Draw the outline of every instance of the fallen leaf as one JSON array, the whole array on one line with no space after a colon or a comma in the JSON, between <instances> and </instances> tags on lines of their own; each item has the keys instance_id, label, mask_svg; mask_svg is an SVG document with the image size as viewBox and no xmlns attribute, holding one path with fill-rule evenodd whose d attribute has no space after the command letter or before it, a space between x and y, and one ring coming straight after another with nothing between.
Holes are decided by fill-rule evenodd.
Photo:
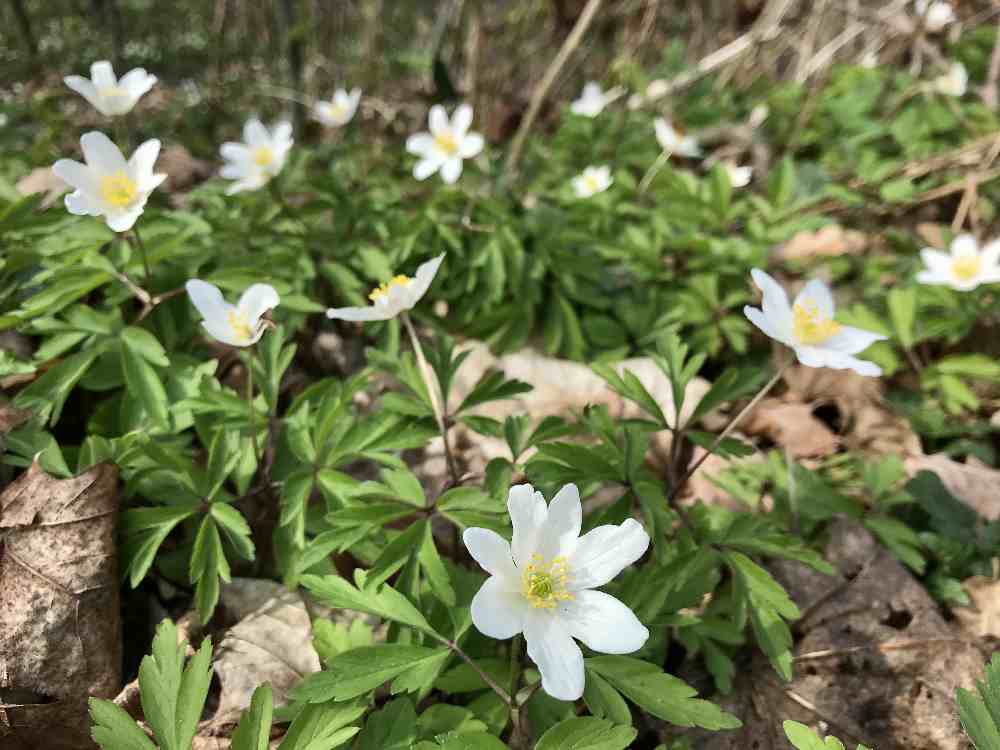
<instances>
[{"instance_id":1,"label":"fallen leaf","mask_svg":"<svg viewBox=\"0 0 1000 750\"><path fill-rule=\"evenodd\" d=\"M776 444L787 450L793 458L820 457L833 454L839 448L840 440L826 424L813 415L814 407L806 403L786 402L776 398L764 398L747 418L743 428L750 435L764 436Z\"/></svg>"},{"instance_id":2,"label":"fallen leaf","mask_svg":"<svg viewBox=\"0 0 1000 750\"><path fill-rule=\"evenodd\" d=\"M41 208L48 208L55 204L58 198L70 190L70 186L54 174L51 167L37 167L16 183L16 189L24 196L42 193L46 194L41 203Z\"/></svg>"},{"instance_id":3,"label":"fallen leaf","mask_svg":"<svg viewBox=\"0 0 1000 750\"><path fill-rule=\"evenodd\" d=\"M0 436L1 436L20 426L30 419L32 412L28 410L16 408L8 404L4 404L0 406Z\"/></svg>"},{"instance_id":4,"label":"fallen leaf","mask_svg":"<svg viewBox=\"0 0 1000 750\"><path fill-rule=\"evenodd\" d=\"M916 233L927 246L934 248L945 248L947 245L944 232L945 226L940 224L928 222L922 222L916 225Z\"/></svg>"},{"instance_id":5,"label":"fallen leaf","mask_svg":"<svg viewBox=\"0 0 1000 750\"><path fill-rule=\"evenodd\" d=\"M111 698L117 693L121 679L121 635L114 532L118 500L116 468L109 464L100 464L77 477L60 481L46 474L36 462L0 495L0 645L0 747L39 748L58 750L91 747L87 701L89 696Z\"/></svg>"},{"instance_id":6,"label":"fallen leaf","mask_svg":"<svg viewBox=\"0 0 1000 750\"><path fill-rule=\"evenodd\" d=\"M780 262L820 257L834 257L860 254L870 246L870 238L865 234L855 230L850 230L836 224L831 224L814 231L802 231L796 234L775 252L774 259Z\"/></svg>"},{"instance_id":7,"label":"fallen leaf","mask_svg":"<svg viewBox=\"0 0 1000 750\"><path fill-rule=\"evenodd\" d=\"M187 148L180 144L172 144L163 149L158 158L156 166L158 172L166 173L168 176L164 183L163 188L168 192L176 192L188 189L210 177L212 173L212 165L208 162L194 157Z\"/></svg>"},{"instance_id":8,"label":"fallen leaf","mask_svg":"<svg viewBox=\"0 0 1000 750\"><path fill-rule=\"evenodd\" d=\"M974 576L964 581L963 586L971 600L971 607L954 607L952 612L967 631L976 638L1000 638L1000 580L983 576Z\"/></svg>"},{"instance_id":9,"label":"fallen leaf","mask_svg":"<svg viewBox=\"0 0 1000 750\"><path fill-rule=\"evenodd\" d=\"M911 457L904 461L904 468L909 476L915 476L919 471L928 470L936 474L949 492L989 521L1000 519L1000 471L984 465L958 462L943 453Z\"/></svg>"}]
</instances>

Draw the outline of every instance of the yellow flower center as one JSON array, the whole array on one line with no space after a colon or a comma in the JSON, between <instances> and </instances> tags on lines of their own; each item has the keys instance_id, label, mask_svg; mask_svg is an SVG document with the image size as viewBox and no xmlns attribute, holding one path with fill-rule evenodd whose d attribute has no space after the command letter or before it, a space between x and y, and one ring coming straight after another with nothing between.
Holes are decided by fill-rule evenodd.
<instances>
[{"instance_id":1,"label":"yellow flower center","mask_svg":"<svg viewBox=\"0 0 1000 750\"><path fill-rule=\"evenodd\" d=\"M257 146L252 152L252 158L255 164L261 167L268 167L274 160L274 151L268 146Z\"/></svg>"},{"instance_id":2,"label":"yellow flower center","mask_svg":"<svg viewBox=\"0 0 1000 750\"><path fill-rule=\"evenodd\" d=\"M128 92L122 87L116 85L114 86L99 87L98 92L101 97L108 98L116 98L128 96Z\"/></svg>"},{"instance_id":3,"label":"yellow flower center","mask_svg":"<svg viewBox=\"0 0 1000 750\"><path fill-rule=\"evenodd\" d=\"M342 116L346 113L347 107L339 102L334 101L326 104L325 109L327 116L331 118L338 118Z\"/></svg>"},{"instance_id":4,"label":"yellow flower center","mask_svg":"<svg viewBox=\"0 0 1000 750\"><path fill-rule=\"evenodd\" d=\"M952 272L955 277L962 281L968 281L974 278L979 274L981 267L981 262L979 256L969 256L958 258L952 261Z\"/></svg>"},{"instance_id":5,"label":"yellow flower center","mask_svg":"<svg viewBox=\"0 0 1000 750\"><path fill-rule=\"evenodd\" d=\"M819 344L834 336L841 328L840 324L822 314L815 302L809 299L805 299L800 303L796 303L793 308L793 325L794 333L799 342L808 345Z\"/></svg>"},{"instance_id":6,"label":"yellow flower center","mask_svg":"<svg viewBox=\"0 0 1000 750\"><path fill-rule=\"evenodd\" d=\"M138 188L136 183L121 170L101 177L99 189L100 195L104 202L118 208L124 208L133 203L138 195Z\"/></svg>"},{"instance_id":7,"label":"yellow flower center","mask_svg":"<svg viewBox=\"0 0 1000 750\"><path fill-rule=\"evenodd\" d=\"M231 328L238 338L248 341L253 338L253 332L245 314L237 308L228 312L228 322Z\"/></svg>"},{"instance_id":8,"label":"yellow flower center","mask_svg":"<svg viewBox=\"0 0 1000 750\"><path fill-rule=\"evenodd\" d=\"M548 561L539 554L535 554L525 569L522 575L522 593L532 607L542 609L554 609L560 601L572 600L574 595L565 589L568 575L568 567L566 559L560 556Z\"/></svg>"},{"instance_id":9,"label":"yellow flower center","mask_svg":"<svg viewBox=\"0 0 1000 750\"><path fill-rule=\"evenodd\" d=\"M583 182L588 191L594 193L598 192L601 188L601 185L596 175L588 173L583 176Z\"/></svg>"},{"instance_id":10,"label":"yellow flower center","mask_svg":"<svg viewBox=\"0 0 1000 750\"><path fill-rule=\"evenodd\" d=\"M458 143L450 131L443 131L434 136L435 143L439 149L441 151L448 156L452 156L458 152Z\"/></svg>"},{"instance_id":11,"label":"yellow flower center","mask_svg":"<svg viewBox=\"0 0 1000 750\"><path fill-rule=\"evenodd\" d=\"M375 302L387 295L392 287L396 286L407 287L412 281L408 276L402 275L398 275L386 283L383 283L369 294L369 299Z\"/></svg>"}]
</instances>

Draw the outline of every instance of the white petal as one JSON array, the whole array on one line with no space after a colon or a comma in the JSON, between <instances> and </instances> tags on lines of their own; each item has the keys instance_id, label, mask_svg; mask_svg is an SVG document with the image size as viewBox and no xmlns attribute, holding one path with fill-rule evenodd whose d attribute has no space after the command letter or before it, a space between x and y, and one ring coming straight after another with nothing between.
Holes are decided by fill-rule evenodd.
<instances>
[{"instance_id":1,"label":"white petal","mask_svg":"<svg viewBox=\"0 0 1000 750\"><path fill-rule=\"evenodd\" d=\"M468 103L462 103L456 109L451 120L451 124L453 132L457 140L461 140L468 131L473 119L473 109Z\"/></svg>"},{"instance_id":2,"label":"white petal","mask_svg":"<svg viewBox=\"0 0 1000 750\"><path fill-rule=\"evenodd\" d=\"M527 564L538 548L539 534L547 517L547 508L541 492L536 492L530 483L510 487L507 505L513 528L511 547L514 562L520 568Z\"/></svg>"},{"instance_id":3,"label":"white petal","mask_svg":"<svg viewBox=\"0 0 1000 750\"><path fill-rule=\"evenodd\" d=\"M563 486L548 505L546 519L539 536L539 544L536 551L546 559L551 559L558 556L569 556L575 548L582 524L582 508L578 489L574 483Z\"/></svg>"},{"instance_id":4,"label":"white petal","mask_svg":"<svg viewBox=\"0 0 1000 750\"><path fill-rule=\"evenodd\" d=\"M917 273L916 279L919 283L927 285L951 285L951 278L937 271L925 270Z\"/></svg>"},{"instance_id":5,"label":"white petal","mask_svg":"<svg viewBox=\"0 0 1000 750\"><path fill-rule=\"evenodd\" d=\"M150 90L157 80L155 76L149 75L144 68L137 68L128 72L119 80L118 85L127 91L134 102Z\"/></svg>"},{"instance_id":6,"label":"white petal","mask_svg":"<svg viewBox=\"0 0 1000 750\"><path fill-rule=\"evenodd\" d=\"M501 581L507 590L518 591L520 582L519 575L514 565L509 542L492 530L474 527L466 529L463 535L463 541L473 559L487 572Z\"/></svg>"},{"instance_id":7,"label":"white petal","mask_svg":"<svg viewBox=\"0 0 1000 750\"><path fill-rule=\"evenodd\" d=\"M87 194L79 190L65 196L64 203L67 209L71 214L78 215L100 216L103 212L102 207L92 198Z\"/></svg>"},{"instance_id":8,"label":"white petal","mask_svg":"<svg viewBox=\"0 0 1000 750\"><path fill-rule=\"evenodd\" d=\"M420 156L424 156L434 149L434 139L432 135L426 132L421 132L409 136L406 142L406 149L409 153Z\"/></svg>"},{"instance_id":9,"label":"white petal","mask_svg":"<svg viewBox=\"0 0 1000 750\"><path fill-rule=\"evenodd\" d=\"M244 141L251 149L258 146L271 146L271 137L265 126L256 118L252 118L245 123L243 133L244 137Z\"/></svg>"},{"instance_id":10,"label":"white petal","mask_svg":"<svg viewBox=\"0 0 1000 750\"><path fill-rule=\"evenodd\" d=\"M576 592L574 598L560 605L559 616L573 637L579 640L596 652L612 654L626 654L635 652L643 646L649 636L649 631L628 607L616 598L601 591L585 590Z\"/></svg>"},{"instance_id":11,"label":"white petal","mask_svg":"<svg viewBox=\"0 0 1000 750\"><path fill-rule=\"evenodd\" d=\"M793 325L792 312L786 292L771 276L759 269L752 269L751 275L755 283L762 292L762 311L768 322L771 329L779 335L774 338L784 342L790 341L792 337Z\"/></svg>"},{"instance_id":12,"label":"white petal","mask_svg":"<svg viewBox=\"0 0 1000 750\"><path fill-rule=\"evenodd\" d=\"M92 131L81 135L80 143L87 165L95 170L100 174L109 174L127 168L127 162L118 147L104 134L98 131Z\"/></svg>"},{"instance_id":13,"label":"white petal","mask_svg":"<svg viewBox=\"0 0 1000 750\"><path fill-rule=\"evenodd\" d=\"M405 289L407 301L408 309L413 307L426 293L432 283L441 264L446 254L443 253L425 262L418 267L413 280L409 287ZM397 287L394 287L390 289L391 293Z\"/></svg>"},{"instance_id":14,"label":"white petal","mask_svg":"<svg viewBox=\"0 0 1000 750\"><path fill-rule=\"evenodd\" d=\"M271 138L273 143L279 147L290 147L293 142L292 136L293 128L292 124L287 121L280 121L273 126Z\"/></svg>"},{"instance_id":15,"label":"white petal","mask_svg":"<svg viewBox=\"0 0 1000 750\"><path fill-rule=\"evenodd\" d=\"M569 575L568 588L572 590L595 588L606 584L619 574L624 568L640 559L647 550L650 540L648 535L640 523L634 519L628 518L619 526L608 525L598 526L582 536L569 559Z\"/></svg>"},{"instance_id":16,"label":"white petal","mask_svg":"<svg viewBox=\"0 0 1000 750\"><path fill-rule=\"evenodd\" d=\"M443 106L439 105L435 105L430 108L428 117L429 129L432 135L436 135L442 132L450 130L450 123L446 112Z\"/></svg>"},{"instance_id":17,"label":"white petal","mask_svg":"<svg viewBox=\"0 0 1000 750\"><path fill-rule=\"evenodd\" d=\"M112 65L109 61L96 61L91 66L91 79L97 89L109 88L117 86L117 79L114 73Z\"/></svg>"},{"instance_id":18,"label":"white petal","mask_svg":"<svg viewBox=\"0 0 1000 750\"><path fill-rule=\"evenodd\" d=\"M849 369L866 376L876 376L881 375L882 369L873 363L839 352L812 346L802 346L794 349L799 362L807 366L820 368L824 367L832 369Z\"/></svg>"},{"instance_id":19,"label":"white petal","mask_svg":"<svg viewBox=\"0 0 1000 750\"><path fill-rule=\"evenodd\" d=\"M769 320L760 309L746 305L743 311L745 316L757 327L764 333L771 338L787 345L791 344L790 338L783 337L779 331L771 324Z\"/></svg>"},{"instance_id":20,"label":"white petal","mask_svg":"<svg viewBox=\"0 0 1000 750\"><path fill-rule=\"evenodd\" d=\"M96 192L98 184L96 177L90 169L82 163L69 159L59 159L52 167L53 174L74 188L83 192L92 194Z\"/></svg>"},{"instance_id":21,"label":"white petal","mask_svg":"<svg viewBox=\"0 0 1000 750\"><path fill-rule=\"evenodd\" d=\"M279 295L271 285L263 283L255 283L246 289L237 303L237 307L246 317L251 329L255 329L261 317L268 311L279 305L280 301Z\"/></svg>"},{"instance_id":22,"label":"white petal","mask_svg":"<svg viewBox=\"0 0 1000 750\"><path fill-rule=\"evenodd\" d=\"M186 292L203 319L222 322L228 324L228 315L233 310L233 306L226 302L220 289L214 285L199 279L189 279L185 285Z\"/></svg>"},{"instance_id":23,"label":"white petal","mask_svg":"<svg viewBox=\"0 0 1000 750\"><path fill-rule=\"evenodd\" d=\"M950 275L952 260L952 255L933 248L925 248L920 251L921 257L927 269L934 272L946 275Z\"/></svg>"},{"instance_id":24,"label":"white petal","mask_svg":"<svg viewBox=\"0 0 1000 750\"><path fill-rule=\"evenodd\" d=\"M79 76L68 76L63 79L67 86L82 96L92 105L98 108L98 102L100 98L96 88L90 79Z\"/></svg>"},{"instance_id":25,"label":"white petal","mask_svg":"<svg viewBox=\"0 0 1000 750\"><path fill-rule=\"evenodd\" d=\"M253 342L237 334L230 325L226 322L215 319L207 319L202 321L202 326L213 338L222 343L233 346L246 346Z\"/></svg>"},{"instance_id":26,"label":"white petal","mask_svg":"<svg viewBox=\"0 0 1000 750\"><path fill-rule=\"evenodd\" d=\"M141 189L145 190L143 183L150 181L153 176L153 170L162 145L158 139L152 139L144 142L134 152L128 162L131 173Z\"/></svg>"},{"instance_id":27,"label":"white petal","mask_svg":"<svg viewBox=\"0 0 1000 750\"><path fill-rule=\"evenodd\" d=\"M326 316L331 319L339 319L348 321L361 322L387 320L395 316L400 311L387 308L373 306L358 308L360 307L329 308L326 312Z\"/></svg>"},{"instance_id":28,"label":"white petal","mask_svg":"<svg viewBox=\"0 0 1000 750\"><path fill-rule=\"evenodd\" d=\"M582 696L585 683L584 664L581 650L558 618L549 613L533 610L526 613L523 630L527 646L528 655L537 666L541 674L542 687L548 695L559 700L574 701Z\"/></svg>"},{"instance_id":29,"label":"white petal","mask_svg":"<svg viewBox=\"0 0 1000 750\"><path fill-rule=\"evenodd\" d=\"M985 270L994 268L1000 264L1000 240L995 240L982 247L980 254L980 260L985 272Z\"/></svg>"},{"instance_id":30,"label":"white petal","mask_svg":"<svg viewBox=\"0 0 1000 750\"><path fill-rule=\"evenodd\" d=\"M531 608L521 594L507 591L499 577L491 577L486 581L473 598L471 605L471 618L477 630L489 637L499 639L508 639L522 632L526 611Z\"/></svg>"},{"instance_id":31,"label":"white petal","mask_svg":"<svg viewBox=\"0 0 1000 750\"><path fill-rule=\"evenodd\" d=\"M249 148L244 143L230 142L224 142L220 148L220 154L223 159L243 164L248 164L252 162Z\"/></svg>"},{"instance_id":32,"label":"white petal","mask_svg":"<svg viewBox=\"0 0 1000 750\"><path fill-rule=\"evenodd\" d=\"M106 222L109 228L116 232L124 232L130 230L144 210L141 205L127 211L110 214L106 214Z\"/></svg>"},{"instance_id":33,"label":"white petal","mask_svg":"<svg viewBox=\"0 0 1000 750\"><path fill-rule=\"evenodd\" d=\"M840 327L837 333L822 343L822 347L830 350L847 354L856 354L862 352L874 343L878 341L886 340L886 336L854 327L845 325Z\"/></svg>"},{"instance_id":34,"label":"white petal","mask_svg":"<svg viewBox=\"0 0 1000 750\"><path fill-rule=\"evenodd\" d=\"M816 305L821 317L827 319L831 319L834 315L835 306L833 297L829 288L822 281L814 279L809 281L797 296L793 306L810 302Z\"/></svg>"},{"instance_id":35,"label":"white petal","mask_svg":"<svg viewBox=\"0 0 1000 750\"><path fill-rule=\"evenodd\" d=\"M421 181L427 179L441 168L442 164L441 160L435 157L430 157L419 160L414 166L413 171L414 178Z\"/></svg>"},{"instance_id":36,"label":"white petal","mask_svg":"<svg viewBox=\"0 0 1000 750\"><path fill-rule=\"evenodd\" d=\"M463 165L461 156L455 156L445 160L440 169L441 176L445 183L449 184L453 184L457 181L461 174Z\"/></svg>"},{"instance_id":37,"label":"white petal","mask_svg":"<svg viewBox=\"0 0 1000 750\"><path fill-rule=\"evenodd\" d=\"M484 139L482 135L478 133L468 133L461 141L459 149L460 156L464 159L472 158L478 155L482 150L484 146Z\"/></svg>"},{"instance_id":38,"label":"white petal","mask_svg":"<svg viewBox=\"0 0 1000 750\"><path fill-rule=\"evenodd\" d=\"M974 257L979 255L979 247L977 242L973 236L969 234L962 234L954 238L951 244L950 249L952 257L957 258Z\"/></svg>"}]
</instances>

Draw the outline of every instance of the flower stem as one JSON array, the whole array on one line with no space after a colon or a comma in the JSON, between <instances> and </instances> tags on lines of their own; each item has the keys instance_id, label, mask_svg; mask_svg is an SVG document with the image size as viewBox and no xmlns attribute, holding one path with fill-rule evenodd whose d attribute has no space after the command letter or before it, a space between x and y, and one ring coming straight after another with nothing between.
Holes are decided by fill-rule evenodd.
<instances>
[{"instance_id":1,"label":"flower stem","mask_svg":"<svg viewBox=\"0 0 1000 750\"><path fill-rule=\"evenodd\" d=\"M151 275L150 267L145 246L142 240L137 226L134 226L132 230L132 236L134 239L134 244L139 251L144 267L144 284L148 287Z\"/></svg>"},{"instance_id":2,"label":"flower stem","mask_svg":"<svg viewBox=\"0 0 1000 750\"><path fill-rule=\"evenodd\" d=\"M457 643L434 633L428 633L431 635L451 650L472 668L473 670L484 682L488 686L510 707L514 707L514 701L511 695L465 653Z\"/></svg>"},{"instance_id":3,"label":"flower stem","mask_svg":"<svg viewBox=\"0 0 1000 750\"><path fill-rule=\"evenodd\" d=\"M461 480L450 445L448 437L448 428L446 415L439 397L439 386L426 359L423 349L408 313L404 312L400 316L410 338L422 377L427 388L433 412L442 437L447 465L452 484L457 486Z\"/></svg>"},{"instance_id":4,"label":"flower stem","mask_svg":"<svg viewBox=\"0 0 1000 750\"><path fill-rule=\"evenodd\" d=\"M510 695L512 699L510 710L512 729L510 740L513 747L528 747L528 740L523 723L523 715L521 711L521 704L518 704L516 699L521 675L521 657L523 642L523 636L519 634L512 639L510 650Z\"/></svg>"},{"instance_id":5,"label":"flower stem","mask_svg":"<svg viewBox=\"0 0 1000 750\"><path fill-rule=\"evenodd\" d=\"M261 459L261 455L256 426L256 417L254 403L254 385L253 366L254 352L252 348L248 350L247 368L246 397L248 405L249 417L249 426L255 459L258 463Z\"/></svg>"}]
</instances>

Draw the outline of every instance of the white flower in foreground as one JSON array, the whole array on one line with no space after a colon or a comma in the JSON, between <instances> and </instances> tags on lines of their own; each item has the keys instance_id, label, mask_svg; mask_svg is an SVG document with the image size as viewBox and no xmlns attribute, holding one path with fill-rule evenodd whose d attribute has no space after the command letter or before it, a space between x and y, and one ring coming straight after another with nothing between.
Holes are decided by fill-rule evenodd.
<instances>
[{"instance_id":1,"label":"white flower in foreground","mask_svg":"<svg viewBox=\"0 0 1000 750\"><path fill-rule=\"evenodd\" d=\"M326 312L327 318L351 321L375 321L386 320L396 317L399 313L412 309L428 290L445 256L441 254L419 266L414 278L398 275L373 290L369 296L373 304L367 307L330 308Z\"/></svg>"},{"instance_id":2,"label":"white flower in foreground","mask_svg":"<svg viewBox=\"0 0 1000 750\"><path fill-rule=\"evenodd\" d=\"M330 127L341 127L352 120L357 110L362 92L360 88L355 88L348 92L341 87L335 91L331 101L318 101L313 108L313 117L324 125Z\"/></svg>"},{"instance_id":3,"label":"white flower in foreground","mask_svg":"<svg viewBox=\"0 0 1000 750\"><path fill-rule=\"evenodd\" d=\"M873 50L867 50L862 56L859 62L859 65L867 69L873 69L877 67L879 63L879 59L877 51Z\"/></svg>"},{"instance_id":4,"label":"white flower in foreground","mask_svg":"<svg viewBox=\"0 0 1000 750\"><path fill-rule=\"evenodd\" d=\"M583 172L572 179L572 186L576 197L585 199L607 190L613 182L611 175L610 166L587 166Z\"/></svg>"},{"instance_id":5,"label":"white flower in foreground","mask_svg":"<svg viewBox=\"0 0 1000 750\"><path fill-rule=\"evenodd\" d=\"M731 185L735 188L739 188L744 187L749 184L752 178L753 166L741 166L729 161L725 161L722 165L729 179Z\"/></svg>"},{"instance_id":6,"label":"white flower in foreground","mask_svg":"<svg viewBox=\"0 0 1000 750\"><path fill-rule=\"evenodd\" d=\"M922 20L925 29L933 34L941 31L956 20L955 11L951 4L943 0L915 0L914 5L916 13Z\"/></svg>"},{"instance_id":7,"label":"white flower in foreground","mask_svg":"<svg viewBox=\"0 0 1000 750\"><path fill-rule=\"evenodd\" d=\"M440 170L442 179L449 184L456 182L462 171L462 160L476 157L482 150L485 142L481 134L467 132L473 120L473 110L469 104L461 104L456 109L450 121L444 107L435 104L429 111L429 132L421 132L410 136L406 143L406 151L421 158L413 168L413 175L418 180L424 180Z\"/></svg>"},{"instance_id":8,"label":"white flower in foreground","mask_svg":"<svg viewBox=\"0 0 1000 750\"><path fill-rule=\"evenodd\" d=\"M145 69L137 68L130 71L119 79L115 75L111 63L107 61L98 61L91 65L91 79L76 75L64 77L64 81L67 86L81 95L102 114L110 117L122 115L131 111L141 96L148 92L158 79L148 73Z\"/></svg>"},{"instance_id":9,"label":"white flower in foreground","mask_svg":"<svg viewBox=\"0 0 1000 750\"><path fill-rule=\"evenodd\" d=\"M245 123L243 135L244 143L226 142L220 147L220 153L226 163L220 170L220 177L236 181L226 191L229 195L248 190L255 190L265 185L283 169L293 142L291 137L292 127L288 122L277 123L270 131L255 117Z\"/></svg>"},{"instance_id":10,"label":"white flower in foreground","mask_svg":"<svg viewBox=\"0 0 1000 750\"><path fill-rule=\"evenodd\" d=\"M65 204L70 213L77 215L104 216L108 227L117 232L129 231L142 213L150 193L166 178L167 174L155 174L153 170L161 145L159 140L151 139L139 146L127 161L116 145L103 133L95 131L83 134L80 141L86 164L69 159L59 159L51 169L56 176L76 190L65 197Z\"/></svg>"},{"instance_id":11,"label":"white flower in foreground","mask_svg":"<svg viewBox=\"0 0 1000 750\"><path fill-rule=\"evenodd\" d=\"M606 584L645 553L650 538L639 522L630 518L618 526L602 525L581 536L582 510L578 490L572 483L563 487L547 507L543 495L525 483L509 489L508 508L514 528L511 543L489 529L468 528L462 539L473 558L490 576L471 601L471 617L478 631L492 638L507 639L524 632L528 654L541 672L542 689L556 699L571 701L580 698L585 690L583 655L574 637L596 652L625 655L641 648L650 634L627 606L613 596L594 589Z\"/></svg>"},{"instance_id":12,"label":"white flower in foreground","mask_svg":"<svg viewBox=\"0 0 1000 750\"><path fill-rule=\"evenodd\" d=\"M783 288L768 274L758 269L752 269L752 278L763 294L762 309L745 306L744 313L751 322L770 337L792 348L799 362L809 367L826 367L834 369L850 369L864 376L879 376L882 369L873 363L853 357L878 340L885 340L885 336L838 323L834 319L834 301L830 290L819 280L810 280L791 305Z\"/></svg>"},{"instance_id":13,"label":"white flower in foreground","mask_svg":"<svg viewBox=\"0 0 1000 750\"><path fill-rule=\"evenodd\" d=\"M968 82L968 73L964 65L960 62L953 62L947 72L933 79L932 86L935 91L946 96L959 97L964 96L967 90Z\"/></svg>"},{"instance_id":14,"label":"white flower in foreground","mask_svg":"<svg viewBox=\"0 0 1000 750\"><path fill-rule=\"evenodd\" d=\"M693 158L701 155L701 150L696 139L692 136L685 134L664 118L657 118L654 123L657 140L665 153L669 155L675 153L688 158Z\"/></svg>"},{"instance_id":15,"label":"white flower in foreground","mask_svg":"<svg viewBox=\"0 0 1000 750\"><path fill-rule=\"evenodd\" d=\"M950 246L950 254L930 247L921 250L921 256L926 268L917 274L917 279L920 283L934 285L947 285L958 291L971 291L981 284L1000 283L1000 240L996 240L980 248L977 242L971 235L963 234L954 238Z\"/></svg>"},{"instance_id":16,"label":"white flower in foreground","mask_svg":"<svg viewBox=\"0 0 1000 750\"><path fill-rule=\"evenodd\" d=\"M602 112L609 102L608 94L603 91L598 83L594 82L587 82L584 86L580 97L572 102L570 108L571 112L577 115L591 118L595 117Z\"/></svg>"},{"instance_id":17,"label":"white flower in foreground","mask_svg":"<svg viewBox=\"0 0 1000 750\"><path fill-rule=\"evenodd\" d=\"M260 339L267 326L261 317L279 304L280 299L275 289L268 284L256 283L247 288L235 306L226 301L217 286L198 279L191 279L185 285L188 295L202 317L202 325L211 336L222 343L239 347L251 346Z\"/></svg>"}]
</instances>

